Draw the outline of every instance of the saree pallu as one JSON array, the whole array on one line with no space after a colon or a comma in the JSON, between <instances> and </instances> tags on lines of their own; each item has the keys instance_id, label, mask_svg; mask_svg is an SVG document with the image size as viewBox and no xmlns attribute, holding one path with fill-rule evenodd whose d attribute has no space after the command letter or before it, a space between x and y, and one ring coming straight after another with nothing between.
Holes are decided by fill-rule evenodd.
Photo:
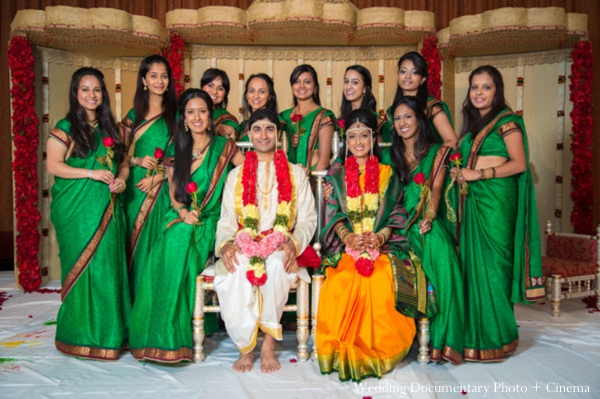
<instances>
[{"instance_id":1,"label":"saree pallu","mask_svg":"<svg viewBox=\"0 0 600 399\"><path fill-rule=\"evenodd\" d=\"M434 133L439 143L443 143L444 141L435 127L433 123L434 118L439 114L443 112L447 117L452 127L454 127L452 117L449 109L446 103L434 97L428 97L424 112L425 112L430 127ZM391 135L396 134L393 124L394 119L392 113L391 105L387 110L386 115L387 121L389 122L391 134L390 135L390 143L391 141Z\"/></svg>"},{"instance_id":2,"label":"saree pallu","mask_svg":"<svg viewBox=\"0 0 600 399\"><path fill-rule=\"evenodd\" d=\"M464 293L461 267L456 250L454 239L446 229L442 221L446 215L443 203L444 187L441 192L442 196L436 217L432 222L431 230L423 236L419 231L419 224L422 220L426 209L420 202L421 187L412 181L404 187L404 205L409 215L407 227L404 233L408 238L414 255L420 259L422 267L429 283L435 292L438 308L437 313L430 318L430 334L431 356L432 361L438 361L444 359L457 364L462 361L465 316L464 307ZM412 177L419 173L424 173L427 187L432 188L442 169L447 166L446 159L450 152L450 148L435 143L429 150L427 154L411 172Z\"/></svg>"},{"instance_id":3,"label":"saree pallu","mask_svg":"<svg viewBox=\"0 0 600 399\"><path fill-rule=\"evenodd\" d=\"M198 198L200 210L199 225L188 225L179 218L176 211L171 207L163 219L163 228L159 239L153 247L147 265L141 265L140 274L141 278L135 295L136 299L131 316L130 351L136 359L169 362L192 361L192 318L196 277L205 267L209 254L214 247L217 221L220 215L221 194L231 160L238 150L234 142L219 136L215 136L205 157L200 165L193 162L191 180L198 185ZM205 332L209 334L218 331L216 315L205 320Z\"/></svg>"},{"instance_id":4,"label":"saree pallu","mask_svg":"<svg viewBox=\"0 0 600 399\"><path fill-rule=\"evenodd\" d=\"M513 303L533 301L544 297L545 291L542 278L540 240L534 189L529 168L525 172L511 177L469 182L468 194L461 197L462 219L460 227L460 256L465 274L466 322L464 359L475 361L498 361L516 350L519 339L518 329L513 310ZM527 137L522 117L509 111L503 111L476 135L472 134L465 136L459 146L459 150L466 162L466 167L474 168L476 155L510 157L502 137L518 131L522 133L527 162L529 166Z\"/></svg>"},{"instance_id":5,"label":"saree pallu","mask_svg":"<svg viewBox=\"0 0 600 399\"><path fill-rule=\"evenodd\" d=\"M131 310L125 251L125 217L118 197L110 192L107 184L89 179L67 179L56 177L52 188L51 219L55 229L59 248L59 256L61 263L62 303L58 313L55 343L57 349L65 355L98 360L117 360L121 351L126 347L128 335L128 322ZM61 142L68 148L65 163L74 168L101 170L106 168L95 159L106 155L106 149L102 144L103 133L99 129L95 129L96 150L90 152L84 159L69 156L74 144L70 136L70 122L63 118L50 133L50 137ZM118 164L114 162L112 172L116 174Z\"/></svg>"},{"instance_id":6,"label":"saree pallu","mask_svg":"<svg viewBox=\"0 0 600 399\"><path fill-rule=\"evenodd\" d=\"M319 107L303 117L299 124L299 128L303 128L304 132L299 138L298 146L294 149L290 142L288 150L288 158L290 162L302 165L308 171L313 170L312 159L314 151L319 148L319 131L323 128L331 125L335 125L335 117L332 111ZM280 117L285 121L289 128L291 136L296 134L296 123L291 122L291 118L293 109L289 109L280 113Z\"/></svg>"},{"instance_id":7,"label":"saree pallu","mask_svg":"<svg viewBox=\"0 0 600 399\"><path fill-rule=\"evenodd\" d=\"M147 194L134 186L146 177L147 169L139 166L131 167L126 189L123 194L126 213L127 227L127 257L130 279L131 293L134 295L140 278L140 267L148 262L148 257L151 247L159 237L162 219L168 209L170 202L168 195L168 185L161 174L157 174L152 177L158 182ZM170 133L164 118L160 115L148 121L144 120L132 133L131 129L136 115L132 108L123 121L123 126L130 134L129 156L139 158L149 156L153 157L155 150L159 148L166 152L166 148L170 138Z\"/></svg>"},{"instance_id":8,"label":"saree pallu","mask_svg":"<svg viewBox=\"0 0 600 399\"><path fill-rule=\"evenodd\" d=\"M333 183L334 191L327 205L326 225L321 232L321 239L324 244L323 256L336 261L328 263L325 270L326 278L320 294L316 339L316 343L319 365L322 374L329 374L333 371L338 371L340 381L352 380L357 382L366 377L380 377L395 367L408 353L416 332L414 320L396 311L395 274L388 253L406 244L404 237L397 234L406 221L404 210L399 206L402 195L401 185L389 166L380 165L380 195L382 199L375 220L375 232L387 227L393 231L388 241L381 249L382 253L374 262L374 270L371 276L365 277L357 273L354 259L344 252L344 245L335 232L335 226L340 222L353 229L347 216L345 174L340 163L335 163L328 180ZM364 173L358 182L364 188Z\"/></svg>"},{"instance_id":9,"label":"saree pallu","mask_svg":"<svg viewBox=\"0 0 600 399\"><path fill-rule=\"evenodd\" d=\"M231 127L235 130L235 141L239 137L240 131L240 126L236 117L228 112L226 109L218 107L214 107L213 111L213 115L214 125L215 129L221 124Z\"/></svg>"}]
</instances>

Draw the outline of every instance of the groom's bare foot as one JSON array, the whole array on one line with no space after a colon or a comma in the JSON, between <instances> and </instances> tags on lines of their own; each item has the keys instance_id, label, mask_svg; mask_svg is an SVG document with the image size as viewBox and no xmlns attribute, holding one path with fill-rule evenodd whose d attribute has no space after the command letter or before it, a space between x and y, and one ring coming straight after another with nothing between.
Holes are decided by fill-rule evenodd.
<instances>
[{"instance_id":1,"label":"groom's bare foot","mask_svg":"<svg viewBox=\"0 0 600 399\"><path fill-rule=\"evenodd\" d=\"M254 356L253 351L249 351L251 352L244 354L240 353L238 360L234 363L233 368L234 370L238 372L243 373L251 371L253 364L253 360Z\"/></svg>"},{"instance_id":2,"label":"groom's bare foot","mask_svg":"<svg viewBox=\"0 0 600 399\"><path fill-rule=\"evenodd\" d=\"M276 358L274 353L274 349L275 339L268 334L266 334L261 348L261 356L260 354L261 362L260 366L263 373L271 373L276 371L280 369L280 364Z\"/></svg>"}]
</instances>

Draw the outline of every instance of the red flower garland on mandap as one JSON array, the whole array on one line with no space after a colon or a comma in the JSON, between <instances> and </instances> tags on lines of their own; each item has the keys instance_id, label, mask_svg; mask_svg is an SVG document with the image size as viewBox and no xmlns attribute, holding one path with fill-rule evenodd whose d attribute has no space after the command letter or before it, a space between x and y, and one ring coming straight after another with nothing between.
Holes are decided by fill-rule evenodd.
<instances>
[{"instance_id":1,"label":"red flower garland on mandap","mask_svg":"<svg viewBox=\"0 0 600 399\"><path fill-rule=\"evenodd\" d=\"M184 89L181 79L183 75L182 65L185 45L184 39L176 33L171 33L168 46L163 52L163 56L167 59L171 68L175 85L175 92L178 97Z\"/></svg>"},{"instance_id":2,"label":"red flower garland on mandap","mask_svg":"<svg viewBox=\"0 0 600 399\"><path fill-rule=\"evenodd\" d=\"M438 51L437 44L437 39L435 35L429 35L423 39L423 46L421 52L427 63L428 67L428 74L429 76L427 81L428 85L429 94L437 99L441 99L441 88L442 84L441 79L441 58Z\"/></svg>"},{"instance_id":3,"label":"red flower garland on mandap","mask_svg":"<svg viewBox=\"0 0 600 399\"><path fill-rule=\"evenodd\" d=\"M576 233L585 234L595 234L593 223L593 198L594 194L592 172L593 121L592 108L592 86L594 77L593 66L592 44L588 41L583 41L576 44L571 56L573 62L571 69L570 99L573 104L573 109L570 114L573 134L571 149L573 153L573 162L571 168L572 177L571 182L572 188L571 197L575 203L571 215L571 219Z\"/></svg>"},{"instance_id":4,"label":"red flower garland on mandap","mask_svg":"<svg viewBox=\"0 0 600 399\"><path fill-rule=\"evenodd\" d=\"M38 129L39 122L35 110L35 86L34 59L30 43L27 37L17 36L11 39L8 52L8 65L11 71L11 80L12 84L11 93L13 114L12 118L12 128L14 147L14 160L12 164L15 189L15 206L17 226L16 247L16 263L19 271L18 282L24 291L31 292L37 289L41 283L40 267L38 257L40 237L38 226L41 217L38 208L38 177L37 173L39 136Z\"/></svg>"}]
</instances>

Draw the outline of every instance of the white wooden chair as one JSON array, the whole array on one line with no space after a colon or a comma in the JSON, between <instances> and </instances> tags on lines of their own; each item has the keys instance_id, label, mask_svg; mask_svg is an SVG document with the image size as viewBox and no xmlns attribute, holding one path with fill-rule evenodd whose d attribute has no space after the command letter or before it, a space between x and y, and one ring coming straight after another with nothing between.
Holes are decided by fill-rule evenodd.
<instances>
[{"instance_id":1,"label":"white wooden chair","mask_svg":"<svg viewBox=\"0 0 600 399\"><path fill-rule=\"evenodd\" d=\"M193 318L193 361L198 362L204 361L205 356L203 346L205 337L204 328L204 317L205 313L220 313L220 308L214 286L214 264L204 270L202 274L198 275L196 279L196 288ZM290 293L296 293L296 305L285 305L284 312L297 312L297 327L296 334L298 342L297 356L299 360L304 361L308 360L308 349L307 344L309 333L309 290L308 283L298 278ZM213 304L206 304L207 292L214 291Z\"/></svg>"}]
</instances>

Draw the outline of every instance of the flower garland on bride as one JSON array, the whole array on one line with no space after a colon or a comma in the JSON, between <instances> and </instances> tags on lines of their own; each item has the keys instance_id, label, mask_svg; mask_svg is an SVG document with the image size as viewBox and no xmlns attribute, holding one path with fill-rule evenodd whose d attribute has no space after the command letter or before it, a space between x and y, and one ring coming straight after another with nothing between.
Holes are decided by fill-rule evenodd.
<instances>
[{"instance_id":1,"label":"flower garland on bride","mask_svg":"<svg viewBox=\"0 0 600 399\"><path fill-rule=\"evenodd\" d=\"M244 254L250 258L250 264L245 276L253 286L263 286L267 279L265 260L271 254L281 245L287 241L289 233L288 224L291 213L290 203L292 191L289 166L284 152L280 149L275 152L274 159L278 194L277 201L276 216L272 232L257 241L259 216L257 195L256 191L258 160L256 153L252 151L247 151L242 171L242 200L243 228L236 234L236 242Z\"/></svg>"},{"instance_id":2,"label":"flower garland on bride","mask_svg":"<svg viewBox=\"0 0 600 399\"><path fill-rule=\"evenodd\" d=\"M346 160L345 165L346 173L345 173L347 197L346 201L348 212L348 216L353 226L354 234L361 234L367 232L373 232L376 213L379 207L379 162L376 156L370 155L366 162L365 175L364 192L361 191L359 180L359 166L355 157L350 155ZM374 260L378 258L380 254L379 249L373 249L366 251L355 250L346 245L345 252L350 255L355 259L355 267L360 275L368 277L373 273L374 265Z\"/></svg>"}]
</instances>

